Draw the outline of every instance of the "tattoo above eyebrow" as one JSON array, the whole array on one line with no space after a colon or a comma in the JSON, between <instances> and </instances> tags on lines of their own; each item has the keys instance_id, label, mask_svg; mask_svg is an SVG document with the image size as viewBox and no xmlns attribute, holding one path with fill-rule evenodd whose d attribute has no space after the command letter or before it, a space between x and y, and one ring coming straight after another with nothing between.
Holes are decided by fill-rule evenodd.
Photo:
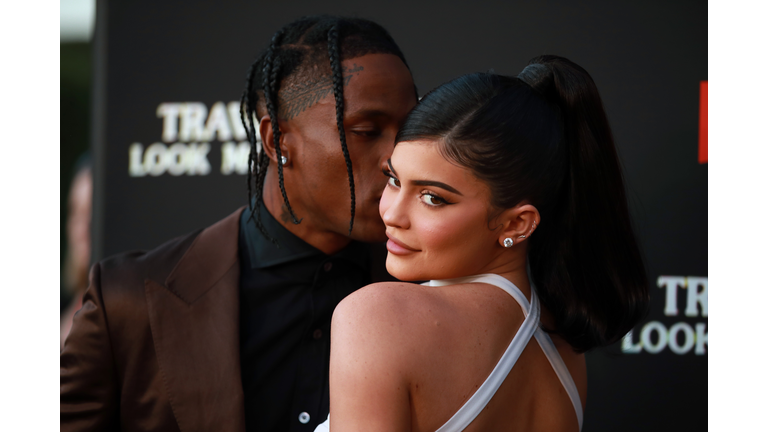
<instances>
[{"instance_id":1,"label":"tattoo above eyebrow","mask_svg":"<svg viewBox=\"0 0 768 432\"><path fill-rule=\"evenodd\" d=\"M281 92L279 99L278 117L285 120L290 120L294 118L329 95L333 93L333 82L331 76L325 75L308 82L305 84L298 84ZM346 88L354 75L359 73L365 69L353 62L352 67L344 66L342 70L343 81L342 84Z\"/></svg>"}]
</instances>

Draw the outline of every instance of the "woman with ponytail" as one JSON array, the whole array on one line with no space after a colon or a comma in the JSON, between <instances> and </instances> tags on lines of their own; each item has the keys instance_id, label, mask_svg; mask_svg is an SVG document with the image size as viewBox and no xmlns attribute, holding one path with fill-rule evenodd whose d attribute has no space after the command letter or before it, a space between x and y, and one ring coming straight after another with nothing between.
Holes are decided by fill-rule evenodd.
<instances>
[{"instance_id":1,"label":"woman with ponytail","mask_svg":"<svg viewBox=\"0 0 768 432\"><path fill-rule=\"evenodd\" d=\"M631 226L620 165L602 103L593 79L583 68L559 56L536 57L516 78L484 73L463 76L441 86L426 95L412 111L397 136L395 150L383 170L389 179L379 206L389 236L387 270L402 281L430 281L422 284L388 282L370 285L348 296L334 311L330 372L331 418L317 429L383 431L580 431L587 384L584 351L618 341L644 315L648 300L645 268Z\"/></svg>"}]
</instances>

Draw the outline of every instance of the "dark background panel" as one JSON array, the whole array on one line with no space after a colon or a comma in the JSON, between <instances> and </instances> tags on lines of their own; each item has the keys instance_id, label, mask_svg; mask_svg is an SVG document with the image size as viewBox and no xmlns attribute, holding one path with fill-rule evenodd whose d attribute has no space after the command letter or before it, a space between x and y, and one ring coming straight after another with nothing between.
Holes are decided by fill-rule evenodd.
<instances>
[{"instance_id":1,"label":"dark background panel","mask_svg":"<svg viewBox=\"0 0 768 432\"><path fill-rule=\"evenodd\" d=\"M94 223L94 259L129 249L146 249L220 219L246 203L245 177L219 173L221 142L211 141L211 174L203 176L128 177L128 147L136 141L146 146L161 139L162 122L155 113L160 102L203 102L209 109L216 101L238 101L248 66L280 26L305 14L325 12L371 18L387 28L404 51L421 94L461 74L492 69L501 74L517 74L536 54L561 54L588 69L601 92L623 163L631 211L647 263L652 300L648 315L634 331L639 334L646 323L659 320L667 329L676 323L707 323L707 318L683 316L685 290L678 293L681 314L672 317L664 315L665 290L656 286L659 275L707 276L707 165L698 163L699 82L707 79L707 3L702 1L655 2L561 1L519 2L369 2L349 1L243 2L231 0L214 3L199 1L99 1L95 57L95 102L93 144L101 169L97 169ZM707 428L707 355L673 354L668 348L657 354L622 352L620 343L588 353L589 391L584 431L643 430L698 430Z\"/></svg>"},{"instance_id":2,"label":"dark background panel","mask_svg":"<svg viewBox=\"0 0 768 432\"><path fill-rule=\"evenodd\" d=\"M131 37L110 39L109 51L120 56L110 56L110 94L120 99L110 101L111 118L117 121L109 126L109 140L124 148L135 140L147 144L159 138L160 120L153 115L158 104L164 101L204 101L209 107L215 100L238 100L245 69L277 27L305 12L342 12L373 18L388 27L407 55L421 93L463 73L492 68L500 73L516 74L532 56L543 53L556 53L570 57L592 72L602 92L625 164L633 207L642 206L649 219L638 221L639 229L663 229L665 214L674 209L647 208L653 203L641 197L658 195L658 191L685 187L683 183L670 184L669 175L647 176L649 170L671 173L672 178L706 178L706 166L680 164L690 152L696 153L697 101L698 81L706 78L706 44L693 42L706 39L706 7L695 9L690 5L615 5L609 2L584 6L565 3L487 4L468 9L464 3L447 3L438 8L421 5L404 14L398 7L373 5L362 11L358 2L336 2L334 6L300 5L290 8L269 4L234 3L232 7L168 2L157 4L111 4L111 32ZM126 167L127 150L114 154L116 164ZM152 245L121 243L107 252ZM225 21L226 27L211 24ZM688 152L675 151L687 147Z\"/></svg>"},{"instance_id":3,"label":"dark background panel","mask_svg":"<svg viewBox=\"0 0 768 432\"><path fill-rule=\"evenodd\" d=\"M60 201L60 265L62 274L67 250L67 237L66 224L68 209L69 192L76 165L80 159L89 149L90 120L91 74L91 47L89 43L61 43L60 48ZM62 282L60 291L61 305L62 310L68 303L71 295Z\"/></svg>"}]
</instances>

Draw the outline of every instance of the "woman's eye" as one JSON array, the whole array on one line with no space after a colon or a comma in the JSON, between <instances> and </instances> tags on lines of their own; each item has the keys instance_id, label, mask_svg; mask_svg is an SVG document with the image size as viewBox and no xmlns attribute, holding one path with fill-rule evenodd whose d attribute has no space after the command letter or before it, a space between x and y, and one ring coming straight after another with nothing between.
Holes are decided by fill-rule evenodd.
<instances>
[{"instance_id":1,"label":"woman's eye","mask_svg":"<svg viewBox=\"0 0 768 432\"><path fill-rule=\"evenodd\" d=\"M400 181L395 178L391 176L390 175L388 182L388 184L394 187L399 188L400 186Z\"/></svg>"},{"instance_id":2,"label":"woman's eye","mask_svg":"<svg viewBox=\"0 0 768 432\"><path fill-rule=\"evenodd\" d=\"M438 206L444 204L445 202L444 200L434 195L427 193L426 193L422 195L424 203L431 206Z\"/></svg>"}]
</instances>

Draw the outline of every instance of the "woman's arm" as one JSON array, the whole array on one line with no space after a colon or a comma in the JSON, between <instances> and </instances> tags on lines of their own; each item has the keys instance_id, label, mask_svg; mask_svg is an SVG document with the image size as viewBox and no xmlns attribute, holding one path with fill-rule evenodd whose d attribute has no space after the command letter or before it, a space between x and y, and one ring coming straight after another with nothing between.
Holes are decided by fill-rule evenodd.
<instances>
[{"instance_id":1,"label":"woman's arm","mask_svg":"<svg viewBox=\"0 0 768 432\"><path fill-rule=\"evenodd\" d=\"M335 310L332 321L330 375L331 430L335 432L352 431L411 431L411 421L408 372L408 355L407 320L393 295L392 283L383 283L369 286L354 293L341 302Z\"/></svg>"}]
</instances>

